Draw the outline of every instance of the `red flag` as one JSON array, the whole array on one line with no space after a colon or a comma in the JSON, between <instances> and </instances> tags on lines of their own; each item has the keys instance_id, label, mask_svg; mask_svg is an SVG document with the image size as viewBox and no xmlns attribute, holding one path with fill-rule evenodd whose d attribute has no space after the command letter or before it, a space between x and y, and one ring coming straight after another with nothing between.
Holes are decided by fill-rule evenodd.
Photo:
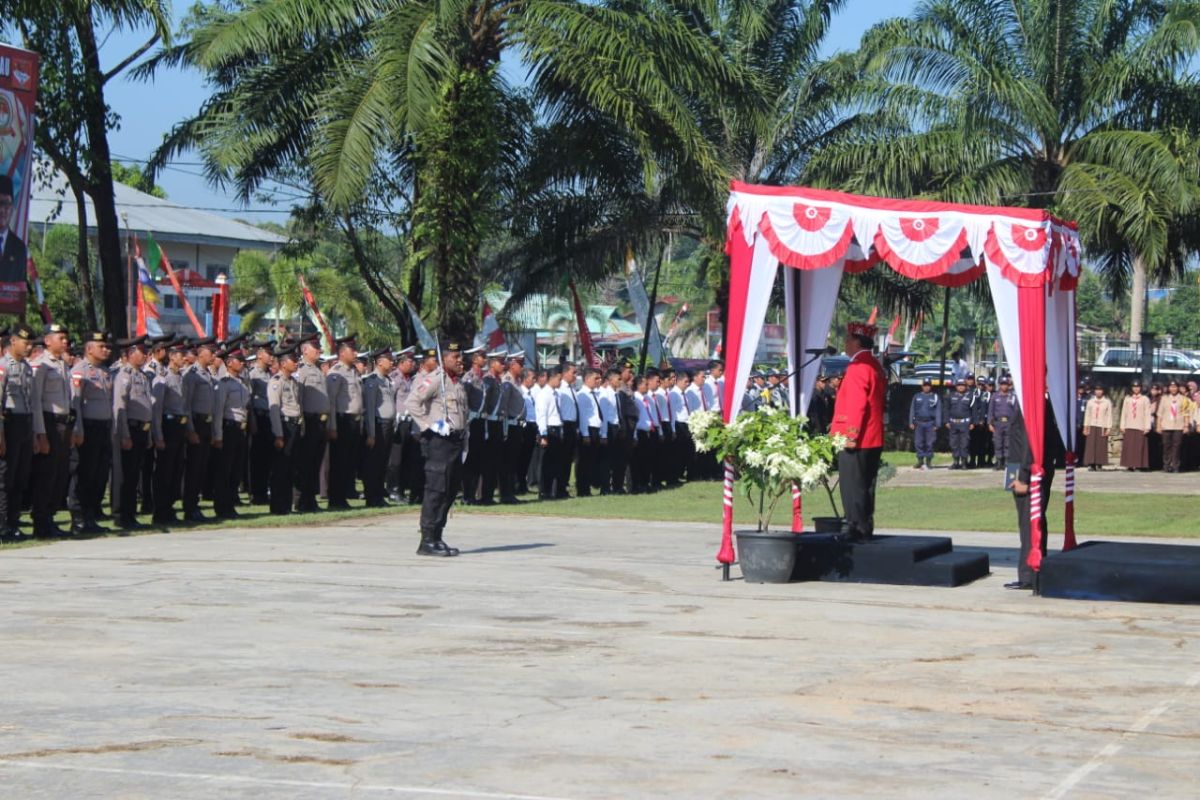
<instances>
[{"instance_id":1,"label":"red flag","mask_svg":"<svg viewBox=\"0 0 1200 800\"><path fill-rule=\"evenodd\" d=\"M583 309L573 281L568 283L572 294L574 307L581 345L588 364L594 367L599 367L600 363L595 353Z\"/></svg>"},{"instance_id":2,"label":"red flag","mask_svg":"<svg viewBox=\"0 0 1200 800\"><path fill-rule=\"evenodd\" d=\"M867 321L866 325L874 325L876 321L878 313L878 306L874 306L872 311Z\"/></svg>"},{"instance_id":3,"label":"red flag","mask_svg":"<svg viewBox=\"0 0 1200 800\"><path fill-rule=\"evenodd\" d=\"M500 327L494 312L485 300L482 309L482 316L483 322L478 343L486 346L489 351L494 351L505 344L505 336L503 331Z\"/></svg>"},{"instance_id":4,"label":"red flag","mask_svg":"<svg viewBox=\"0 0 1200 800\"><path fill-rule=\"evenodd\" d=\"M330 353L335 353L335 348L334 338L330 329L326 323L318 308L313 295L309 289L302 274L298 274L298 279L306 302L312 311L326 338Z\"/></svg>"}]
</instances>

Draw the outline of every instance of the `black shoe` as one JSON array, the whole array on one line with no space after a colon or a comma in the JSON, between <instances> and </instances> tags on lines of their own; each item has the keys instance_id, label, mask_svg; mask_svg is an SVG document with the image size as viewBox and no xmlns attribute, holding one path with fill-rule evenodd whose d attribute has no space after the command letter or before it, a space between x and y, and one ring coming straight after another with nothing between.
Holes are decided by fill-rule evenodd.
<instances>
[{"instance_id":1,"label":"black shoe","mask_svg":"<svg viewBox=\"0 0 1200 800\"><path fill-rule=\"evenodd\" d=\"M146 526L136 520L136 518L122 517L117 522L118 527L125 531L138 530L142 530L146 528Z\"/></svg>"},{"instance_id":2,"label":"black shoe","mask_svg":"<svg viewBox=\"0 0 1200 800\"><path fill-rule=\"evenodd\" d=\"M507 497L502 497L500 502L505 505L515 505L523 503L520 499L514 496L509 496Z\"/></svg>"},{"instance_id":3,"label":"black shoe","mask_svg":"<svg viewBox=\"0 0 1200 800\"><path fill-rule=\"evenodd\" d=\"M269 498L266 496L252 496L251 501L250 500L251 505L269 505Z\"/></svg>"},{"instance_id":4,"label":"black shoe","mask_svg":"<svg viewBox=\"0 0 1200 800\"><path fill-rule=\"evenodd\" d=\"M437 541L430 537L423 537L416 553L416 555L442 557L448 557L452 555L445 547L443 543ZM457 551L453 554L456 555Z\"/></svg>"},{"instance_id":5,"label":"black shoe","mask_svg":"<svg viewBox=\"0 0 1200 800\"><path fill-rule=\"evenodd\" d=\"M327 508L331 510L350 510L351 508L348 502L344 501L340 501L338 502L331 502L327 503Z\"/></svg>"},{"instance_id":6,"label":"black shoe","mask_svg":"<svg viewBox=\"0 0 1200 800\"><path fill-rule=\"evenodd\" d=\"M206 517L198 508L185 513L184 517L185 521L193 523L202 523L209 522L210 518Z\"/></svg>"},{"instance_id":7,"label":"black shoe","mask_svg":"<svg viewBox=\"0 0 1200 800\"><path fill-rule=\"evenodd\" d=\"M240 514L235 509L231 508L227 510L216 512L215 518L219 520L232 520L240 518Z\"/></svg>"},{"instance_id":8,"label":"black shoe","mask_svg":"<svg viewBox=\"0 0 1200 800\"><path fill-rule=\"evenodd\" d=\"M35 526L33 537L39 539L63 539L71 537L71 532L58 527L55 523L49 523L39 527Z\"/></svg>"},{"instance_id":9,"label":"black shoe","mask_svg":"<svg viewBox=\"0 0 1200 800\"><path fill-rule=\"evenodd\" d=\"M460 552L458 548L455 548L448 545L441 539L440 533L433 543L434 547L443 555L447 557L451 557L458 556Z\"/></svg>"},{"instance_id":10,"label":"black shoe","mask_svg":"<svg viewBox=\"0 0 1200 800\"><path fill-rule=\"evenodd\" d=\"M1031 590L1034 588L1032 583L1028 583L1019 581L1013 581L1003 585L1005 589L1014 590Z\"/></svg>"}]
</instances>

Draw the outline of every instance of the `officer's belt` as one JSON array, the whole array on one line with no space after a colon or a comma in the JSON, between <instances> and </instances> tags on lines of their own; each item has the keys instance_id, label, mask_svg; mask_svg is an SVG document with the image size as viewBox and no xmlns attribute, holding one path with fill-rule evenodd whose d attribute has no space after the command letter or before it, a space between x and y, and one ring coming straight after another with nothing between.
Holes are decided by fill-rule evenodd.
<instances>
[{"instance_id":1,"label":"officer's belt","mask_svg":"<svg viewBox=\"0 0 1200 800\"><path fill-rule=\"evenodd\" d=\"M137 430L150 431L151 427L151 421L131 420L127 420L128 427L132 430Z\"/></svg>"},{"instance_id":2,"label":"officer's belt","mask_svg":"<svg viewBox=\"0 0 1200 800\"><path fill-rule=\"evenodd\" d=\"M313 412L305 412L303 416L307 418L308 417L319 417L320 422L324 422L328 421L329 417L329 413Z\"/></svg>"},{"instance_id":3,"label":"officer's belt","mask_svg":"<svg viewBox=\"0 0 1200 800\"><path fill-rule=\"evenodd\" d=\"M9 419L9 418L24 419L31 418L32 414L28 412L18 412L9 410L4 412L4 418Z\"/></svg>"},{"instance_id":4,"label":"officer's belt","mask_svg":"<svg viewBox=\"0 0 1200 800\"><path fill-rule=\"evenodd\" d=\"M208 424L212 422L212 414L194 414L195 420Z\"/></svg>"},{"instance_id":5,"label":"officer's belt","mask_svg":"<svg viewBox=\"0 0 1200 800\"><path fill-rule=\"evenodd\" d=\"M73 413L64 415L50 412L43 412L44 418L48 419L57 424L68 424L74 421L75 416Z\"/></svg>"},{"instance_id":6,"label":"officer's belt","mask_svg":"<svg viewBox=\"0 0 1200 800\"><path fill-rule=\"evenodd\" d=\"M298 425L303 423L303 417L299 416L293 417L287 416L282 417L284 422L291 424Z\"/></svg>"},{"instance_id":7,"label":"officer's belt","mask_svg":"<svg viewBox=\"0 0 1200 800\"><path fill-rule=\"evenodd\" d=\"M249 422L226 418L222 420L224 426L235 426L242 430L246 430Z\"/></svg>"},{"instance_id":8,"label":"officer's belt","mask_svg":"<svg viewBox=\"0 0 1200 800\"><path fill-rule=\"evenodd\" d=\"M94 425L103 424L108 424L113 421L111 417L105 418L90 418L84 417L82 422L86 425L90 424Z\"/></svg>"},{"instance_id":9,"label":"officer's belt","mask_svg":"<svg viewBox=\"0 0 1200 800\"><path fill-rule=\"evenodd\" d=\"M951 418L950 421L952 423L968 423L972 422L972 418Z\"/></svg>"},{"instance_id":10,"label":"officer's belt","mask_svg":"<svg viewBox=\"0 0 1200 800\"><path fill-rule=\"evenodd\" d=\"M920 423L935 422L937 418L933 417L926 417L924 418L915 418L915 422Z\"/></svg>"},{"instance_id":11,"label":"officer's belt","mask_svg":"<svg viewBox=\"0 0 1200 800\"><path fill-rule=\"evenodd\" d=\"M555 435L560 437L563 431L563 426L547 426L547 436Z\"/></svg>"},{"instance_id":12,"label":"officer's belt","mask_svg":"<svg viewBox=\"0 0 1200 800\"><path fill-rule=\"evenodd\" d=\"M1001 422L1006 423L1010 421L1010 417L998 417L994 420L997 422Z\"/></svg>"},{"instance_id":13,"label":"officer's belt","mask_svg":"<svg viewBox=\"0 0 1200 800\"><path fill-rule=\"evenodd\" d=\"M363 414L338 413L337 416L339 418L350 419L356 423L361 422L363 418Z\"/></svg>"},{"instance_id":14,"label":"officer's belt","mask_svg":"<svg viewBox=\"0 0 1200 800\"><path fill-rule=\"evenodd\" d=\"M181 424L186 424L188 417L185 415L180 415L164 414L164 420L169 421L175 421Z\"/></svg>"}]
</instances>

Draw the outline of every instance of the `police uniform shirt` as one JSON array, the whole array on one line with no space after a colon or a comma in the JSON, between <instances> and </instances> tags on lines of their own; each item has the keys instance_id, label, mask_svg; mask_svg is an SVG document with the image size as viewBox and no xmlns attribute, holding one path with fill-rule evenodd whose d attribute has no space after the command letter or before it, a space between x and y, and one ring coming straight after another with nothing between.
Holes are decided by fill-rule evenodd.
<instances>
[{"instance_id":1,"label":"police uniform shirt","mask_svg":"<svg viewBox=\"0 0 1200 800\"><path fill-rule=\"evenodd\" d=\"M576 394L579 412L581 433L587 434L589 429L596 428L601 439L607 438L607 427L603 422L600 406L599 389L590 389L585 386Z\"/></svg>"},{"instance_id":2,"label":"police uniform shirt","mask_svg":"<svg viewBox=\"0 0 1200 800\"><path fill-rule=\"evenodd\" d=\"M394 406L396 410L396 417L397 421L407 418L407 412L405 408L408 397L415 379L398 371L391 377L391 383L394 389Z\"/></svg>"},{"instance_id":3,"label":"police uniform shirt","mask_svg":"<svg viewBox=\"0 0 1200 800\"><path fill-rule=\"evenodd\" d=\"M687 403L685 401L684 392L675 385L668 393L668 397L669 407L675 422L680 423L687 424L690 414Z\"/></svg>"},{"instance_id":4,"label":"police uniform shirt","mask_svg":"<svg viewBox=\"0 0 1200 800\"><path fill-rule=\"evenodd\" d=\"M950 396L948 403L948 422L974 423L971 392L961 393L956 392Z\"/></svg>"},{"instance_id":5,"label":"police uniform shirt","mask_svg":"<svg viewBox=\"0 0 1200 800\"><path fill-rule=\"evenodd\" d=\"M464 431L467 425L467 396L463 383L443 374L441 368L437 368L423 375L416 381L408 396L405 407L408 414L422 432L429 429L440 420L445 419L453 431ZM444 376L445 392L441 389Z\"/></svg>"},{"instance_id":6,"label":"police uniform shirt","mask_svg":"<svg viewBox=\"0 0 1200 800\"><path fill-rule=\"evenodd\" d=\"M216 390L214 405L215 411L212 426L212 437L214 441L222 441L224 422L237 423L244 431L248 427L250 403L251 399L249 391L241 380L227 374L219 383Z\"/></svg>"},{"instance_id":7,"label":"police uniform shirt","mask_svg":"<svg viewBox=\"0 0 1200 800\"><path fill-rule=\"evenodd\" d=\"M10 355L4 355L0 360L0 391L4 395L0 403L5 413L32 414L35 407L33 400L34 383L33 370L27 359L18 360Z\"/></svg>"},{"instance_id":8,"label":"police uniform shirt","mask_svg":"<svg viewBox=\"0 0 1200 800\"><path fill-rule=\"evenodd\" d=\"M526 415L524 402L520 384L511 375L506 373L501 380L500 391L500 400L498 405L500 418L510 422L524 420Z\"/></svg>"},{"instance_id":9,"label":"police uniform shirt","mask_svg":"<svg viewBox=\"0 0 1200 800\"><path fill-rule=\"evenodd\" d=\"M116 421L117 436L122 439L129 439L128 431L130 423L139 423L144 426L151 425L153 414L153 401L149 377L142 371L126 364L117 373L112 390L112 415Z\"/></svg>"},{"instance_id":10,"label":"police uniform shirt","mask_svg":"<svg viewBox=\"0 0 1200 800\"><path fill-rule=\"evenodd\" d=\"M353 366L347 366L339 362L332 367L326 377L326 381L330 405L335 413L356 416L362 416L364 408L362 386L362 378Z\"/></svg>"},{"instance_id":11,"label":"police uniform shirt","mask_svg":"<svg viewBox=\"0 0 1200 800\"><path fill-rule=\"evenodd\" d=\"M560 398L559 407L559 412L563 422L578 422L579 418L579 411L576 391L573 385L566 384L565 378L556 392Z\"/></svg>"},{"instance_id":12,"label":"police uniform shirt","mask_svg":"<svg viewBox=\"0 0 1200 800\"><path fill-rule=\"evenodd\" d=\"M303 363L292 377L300 384L300 396L302 409L304 414L318 414L326 416L325 424L328 430L336 430L336 421L332 413L326 378L318 365Z\"/></svg>"},{"instance_id":13,"label":"police uniform shirt","mask_svg":"<svg viewBox=\"0 0 1200 800\"><path fill-rule=\"evenodd\" d=\"M554 427L561 428L563 423L562 416L562 399L559 392L548 386L544 390L538 393L535 400L536 410L536 421L540 437L546 437L550 428Z\"/></svg>"},{"instance_id":14,"label":"police uniform shirt","mask_svg":"<svg viewBox=\"0 0 1200 800\"><path fill-rule=\"evenodd\" d=\"M176 419L188 416L183 396L183 373L168 369L166 374L154 380L151 389L153 404L152 426L153 438L156 444L164 444L163 421L166 417Z\"/></svg>"},{"instance_id":15,"label":"police uniform shirt","mask_svg":"<svg viewBox=\"0 0 1200 800\"><path fill-rule=\"evenodd\" d=\"M213 416L215 396L215 385L211 372L195 364L184 373L182 381L182 389L185 412L187 416L186 429L190 432L195 432L198 424L204 424L208 420L196 418L208 418Z\"/></svg>"},{"instance_id":16,"label":"police uniform shirt","mask_svg":"<svg viewBox=\"0 0 1200 800\"><path fill-rule=\"evenodd\" d=\"M936 393L922 391L914 395L910 407L909 425L914 425L920 423L932 422L937 425L941 425L941 403Z\"/></svg>"},{"instance_id":17,"label":"police uniform shirt","mask_svg":"<svg viewBox=\"0 0 1200 800\"><path fill-rule=\"evenodd\" d=\"M1015 414L1015 395L1010 392L998 392L993 394L989 405L987 422L991 424L1009 422Z\"/></svg>"},{"instance_id":18,"label":"police uniform shirt","mask_svg":"<svg viewBox=\"0 0 1200 800\"><path fill-rule=\"evenodd\" d=\"M255 413L267 413L269 409L269 403L267 395L267 388L272 376L268 370L257 366L249 370L249 382L252 399L252 408Z\"/></svg>"},{"instance_id":19,"label":"police uniform shirt","mask_svg":"<svg viewBox=\"0 0 1200 800\"><path fill-rule=\"evenodd\" d=\"M274 438L284 438L283 421L287 419L298 421L302 420L303 410L301 399L302 387L294 377L286 376L281 372L273 376L268 383L267 391L271 430Z\"/></svg>"},{"instance_id":20,"label":"police uniform shirt","mask_svg":"<svg viewBox=\"0 0 1200 800\"><path fill-rule=\"evenodd\" d=\"M386 377L375 372L362 379L362 394L365 417L366 438L375 438L377 434L377 420L392 421L396 418L396 408L395 401L396 391L391 381Z\"/></svg>"},{"instance_id":21,"label":"police uniform shirt","mask_svg":"<svg viewBox=\"0 0 1200 800\"><path fill-rule=\"evenodd\" d=\"M73 403L76 417L74 425L74 433L81 437L84 433L83 420L110 421L113 417L113 380L108 368L94 366L86 359L82 359L71 369L71 377L73 392Z\"/></svg>"},{"instance_id":22,"label":"police uniform shirt","mask_svg":"<svg viewBox=\"0 0 1200 800\"><path fill-rule=\"evenodd\" d=\"M63 360L52 356L47 350L32 366L33 372L34 398L38 401L35 405L36 410L33 416L33 430L35 434L46 434L43 414L48 413L65 416L71 412L72 400L67 368Z\"/></svg>"}]
</instances>

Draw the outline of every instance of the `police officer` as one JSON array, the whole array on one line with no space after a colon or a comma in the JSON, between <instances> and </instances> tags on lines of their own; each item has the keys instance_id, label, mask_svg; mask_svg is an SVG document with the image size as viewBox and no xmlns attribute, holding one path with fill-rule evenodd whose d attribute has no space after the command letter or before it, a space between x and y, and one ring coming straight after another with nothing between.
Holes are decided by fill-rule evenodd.
<instances>
[{"instance_id":1,"label":"police officer","mask_svg":"<svg viewBox=\"0 0 1200 800\"><path fill-rule=\"evenodd\" d=\"M168 349L177 339L171 333L147 338L147 345L150 356L143 368L152 387L155 379L166 374L169 358ZM143 458L140 484L141 488L141 514L154 514L154 496L153 487L157 450L152 446L146 452ZM117 372L124 363L113 364L112 372L114 379ZM113 464L119 464L118 460Z\"/></svg>"},{"instance_id":2,"label":"police officer","mask_svg":"<svg viewBox=\"0 0 1200 800\"><path fill-rule=\"evenodd\" d=\"M991 434L988 422L988 416L991 399L993 395L991 381L987 376L982 375L977 378L977 401L974 407L974 428L972 432L972 439L974 450L974 467L990 466L992 462L992 449Z\"/></svg>"},{"instance_id":3,"label":"police officer","mask_svg":"<svg viewBox=\"0 0 1200 800\"><path fill-rule=\"evenodd\" d=\"M468 436L469 440L461 477L464 504L473 505L478 502L483 466L483 452L485 447L486 429L485 409L489 400L488 389L482 367L483 355L481 348L474 348L464 353L464 357L474 360L478 357L478 361L465 373L461 382L467 398L468 418Z\"/></svg>"},{"instance_id":4,"label":"police officer","mask_svg":"<svg viewBox=\"0 0 1200 800\"><path fill-rule=\"evenodd\" d=\"M396 424L396 392L390 377L394 360L390 348L384 348L369 354L374 366L374 371L362 380L362 397L365 420L364 474L363 481L364 495L367 507L387 507L385 483L385 474L393 446L394 432Z\"/></svg>"},{"instance_id":5,"label":"police officer","mask_svg":"<svg viewBox=\"0 0 1200 800\"><path fill-rule=\"evenodd\" d=\"M183 498L183 516L186 521L203 522L207 520L199 508L200 497L208 477L209 463L216 383L216 379L211 369L214 361L215 339L210 337L194 342L195 363L183 374L183 395L186 418L186 445Z\"/></svg>"},{"instance_id":6,"label":"police officer","mask_svg":"<svg viewBox=\"0 0 1200 800\"><path fill-rule=\"evenodd\" d=\"M301 364L294 377L301 385L301 403L305 422L299 442L294 448L294 455L298 465L294 483L299 494L296 510L302 512L315 512L320 510L316 500L319 487L320 468L325 454L326 442L337 440L336 420L333 416L325 376L320 365L321 355L315 336L300 343Z\"/></svg>"},{"instance_id":7,"label":"police officer","mask_svg":"<svg viewBox=\"0 0 1200 800\"><path fill-rule=\"evenodd\" d=\"M249 450L250 491L252 504L265 505L268 501L268 492L270 484L270 471L275 452L273 431L270 423L267 390L272 374L274 341L267 340L252 343L248 346L255 350L255 364L248 372L254 423Z\"/></svg>"},{"instance_id":8,"label":"police officer","mask_svg":"<svg viewBox=\"0 0 1200 800\"><path fill-rule=\"evenodd\" d=\"M1009 443L1009 430L1016 413L1016 400L1011 391L1011 379L1006 375L1000 379L998 391L992 394L988 409L987 423L992 434L994 453L994 470L1002 470L1008 461Z\"/></svg>"},{"instance_id":9,"label":"police officer","mask_svg":"<svg viewBox=\"0 0 1200 800\"><path fill-rule=\"evenodd\" d=\"M493 505L500 478L501 465L504 449L506 427L502 405L505 399L503 392L507 351L503 349L486 353L487 371L482 382L485 395L483 411L483 422L484 438L482 442L471 441L471 449L480 448L479 466L481 487L479 501L483 505Z\"/></svg>"},{"instance_id":10,"label":"police officer","mask_svg":"<svg viewBox=\"0 0 1200 800\"><path fill-rule=\"evenodd\" d=\"M947 400L947 419L946 426L949 430L950 445L954 461L951 469L955 470L968 469L970 434L974 424L973 398L965 378L956 380L955 391Z\"/></svg>"},{"instance_id":11,"label":"police officer","mask_svg":"<svg viewBox=\"0 0 1200 800\"><path fill-rule=\"evenodd\" d=\"M527 465L523 458L526 447L526 406L522 389L525 355L523 351L508 353L505 370L500 389L500 399L497 413L501 419L503 440L500 469L499 485L501 502L505 504L516 504L520 502L517 496Z\"/></svg>"},{"instance_id":12,"label":"police officer","mask_svg":"<svg viewBox=\"0 0 1200 800\"><path fill-rule=\"evenodd\" d=\"M4 419L0 426L0 539L8 541L16 540L24 534L20 529L20 513L24 495L31 477L34 445L33 416L39 407L34 402L34 376L28 357L32 349L35 333L29 326L22 323L12 329L7 353L0 358L0 415Z\"/></svg>"},{"instance_id":13,"label":"police officer","mask_svg":"<svg viewBox=\"0 0 1200 800\"><path fill-rule=\"evenodd\" d=\"M214 473L214 511L218 519L232 519L238 517L235 504L246 458L248 438L253 432L254 419L251 413L251 392L242 379L245 363L245 352L236 348L223 354L227 374L218 382L214 404L212 431L212 446L217 468Z\"/></svg>"},{"instance_id":14,"label":"police officer","mask_svg":"<svg viewBox=\"0 0 1200 800\"><path fill-rule=\"evenodd\" d=\"M183 394L184 364L190 349L187 340L178 340L171 345L168 351L167 371L152 382L153 409L151 430L155 454L154 494L155 498L153 521L157 524L167 525L177 522L174 506L179 498L183 474L187 427L189 416Z\"/></svg>"},{"instance_id":15,"label":"police officer","mask_svg":"<svg viewBox=\"0 0 1200 800\"><path fill-rule=\"evenodd\" d=\"M273 350L272 355L278 366L278 371L270 380L267 386L270 430L273 436L274 457L270 473L270 510L273 515L287 515L292 511L293 487L299 471L298 461L293 456L297 445L301 439L305 425L300 384L294 377L298 367L294 344Z\"/></svg>"},{"instance_id":16,"label":"police officer","mask_svg":"<svg viewBox=\"0 0 1200 800\"><path fill-rule=\"evenodd\" d=\"M917 461L916 468L923 470L930 470L932 461L937 433L942 423L942 405L938 396L932 389L932 380L926 377L922 382L921 391L913 396L910 408L909 423L910 430L914 432L914 445Z\"/></svg>"},{"instance_id":17,"label":"police officer","mask_svg":"<svg viewBox=\"0 0 1200 800\"><path fill-rule=\"evenodd\" d=\"M415 384L406 401L406 410L421 433L425 460L425 487L420 522L421 542L416 553L429 556L456 556L460 552L444 543L443 534L448 512L456 496L467 421L467 398L460 380L462 368L461 351L458 345L452 343L446 347L438 369L425 375Z\"/></svg>"},{"instance_id":18,"label":"police officer","mask_svg":"<svg viewBox=\"0 0 1200 800\"><path fill-rule=\"evenodd\" d=\"M105 531L97 524L112 464L113 410L113 379L107 365L111 351L109 335L101 331L91 331L85 337L84 358L75 363L71 371L71 378L75 421L72 439L71 474L68 504L71 514L71 532L77 536ZM140 479L140 471L130 476L136 487Z\"/></svg>"},{"instance_id":19,"label":"police officer","mask_svg":"<svg viewBox=\"0 0 1200 800\"><path fill-rule=\"evenodd\" d=\"M147 360L146 337L142 336L133 339L119 340L117 344L125 352L125 362L118 371L112 389L112 414L121 467L120 472L118 525L126 531L144 528L136 519L137 488L140 481L142 461L151 444L153 405L151 381L143 369Z\"/></svg>"},{"instance_id":20,"label":"police officer","mask_svg":"<svg viewBox=\"0 0 1200 800\"><path fill-rule=\"evenodd\" d=\"M33 391L35 410L33 421L35 451L32 467L32 485L38 488L32 494L32 513L35 537L44 538L64 537L69 535L53 522L54 513L60 508L67 484L73 424L73 409L69 373L65 360L68 349L68 333L66 328L58 324L50 324L45 329L43 354L33 364Z\"/></svg>"},{"instance_id":21,"label":"police officer","mask_svg":"<svg viewBox=\"0 0 1200 800\"><path fill-rule=\"evenodd\" d=\"M396 368L391 377L395 393L394 400L397 415L396 426L388 459L386 479L390 499L396 503L404 502L406 492L409 505L420 503L424 472L419 436L408 415L406 404L418 367L415 357L415 348L409 347L398 351ZM436 350L429 362L436 367ZM427 360L423 353L422 362Z\"/></svg>"},{"instance_id":22,"label":"police officer","mask_svg":"<svg viewBox=\"0 0 1200 800\"><path fill-rule=\"evenodd\" d=\"M348 499L353 495L362 433L364 408L361 376L356 368L357 357L354 335L335 340L339 361L330 368L326 381L330 405L336 419L336 434L330 446L330 468L328 482L328 508L333 509L349 509Z\"/></svg>"}]
</instances>

